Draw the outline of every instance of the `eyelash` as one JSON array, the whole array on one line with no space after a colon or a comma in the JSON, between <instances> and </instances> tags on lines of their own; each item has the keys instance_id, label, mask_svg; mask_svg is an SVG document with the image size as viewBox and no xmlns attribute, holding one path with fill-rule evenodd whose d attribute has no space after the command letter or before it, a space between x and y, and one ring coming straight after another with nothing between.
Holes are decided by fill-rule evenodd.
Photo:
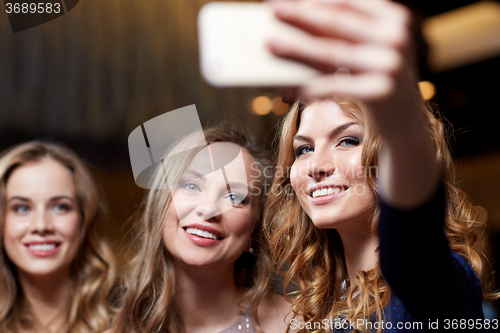
<instances>
[{"instance_id":1,"label":"eyelash","mask_svg":"<svg viewBox=\"0 0 500 333\"><path fill-rule=\"evenodd\" d=\"M358 146L360 143L360 139L359 139L355 137L345 137L347 138L343 138L340 142L340 145L345 142L350 142L350 145L354 146Z\"/></svg>"},{"instance_id":2,"label":"eyelash","mask_svg":"<svg viewBox=\"0 0 500 333\"><path fill-rule=\"evenodd\" d=\"M26 205L17 205L13 207L13 210L18 213L27 213L30 209L30 207ZM70 206L66 204L57 204L51 207L55 209L61 211L67 212L70 211ZM24 207L24 208L21 212L20 209ZM60 207L60 209L56 209L58 208L56 207Z\"/></svg>"},{"instance_id":3,"label":"eyelash","mask_svg":"<svg viewBox=\"0 0 500 333\"><path fill-rule=\"evenodd\" d=\"M357 146L361 143L360 139L359 139L355 137L345 137L340 140L338 145L341 146ZM303 150L307 148L311 148L314 151L313 147L309 145L305 145L298 147L294 152L296 157L298 157L306 153L308 152L303 152Z\"/></svg>"},{"instance_id":4,"label":"eyelash","mask_svg":"<svg viewBox=\"0 0 500 333\"><path fill-rule=\"evenodd\" d=\"M241 204L246 205L248 202L248 197L244 197L243 199L239 200L238 197L241 198L243 197L243 195L236 193L229 193L228 197L231 202L235 204ZM233 197L233 199L230 198Z\"/></svg>"},{"instance_id":5,"label":"eyelash","mask_svg":"<svg viewBox=\"0 0 500 333\"><path fill-rule=\"evenodd\" d=\"M199 185L197 183L193 182L185 182L180 184L180 187L187 189L185 190L194 191L201 191L201 189ZM196 187L194 189L192 188L187 188L190 186Z\"/></svg>"},{"instance_id":6,"label":"eyelash","mask_svg":"<svg viewBox=\"0 0 500 333\"><path fill-rule=\"evenodd\" d=\"M244 197L244 198L240 200L240 198L244 196L243 195L236 193L229 193L227 197L232 203L246 205L249 201L247 197ZM201 191L199 185L193 182L185 182L187 183L182 183L181 182L180 187L187 189L185 190L194 191ZM189 188L187 187L191 186L196 187L195 189Z\"/></svg>"},{"instance_id":7,"label":"eyelash","mask_svg":"<svg viewBox=\"0 0 500 333\"><path fill-rule=\"evenodd\" d=\"M14 212L19 213L26 213L28 212L30 208L26 205L17 205L13 207ZM26 209L22 211L18 210L21 208L22 208L23 207Z\"/></svg>"},{"instance_id":8,"label":"eyelash","mask_svg":"<svg viewBox=\"0 0 500 333\"><path fill-rule=\"evenodd\" d=\"M68 205L64 204L57 204L53 206L54 208L59 207L61 207L60 211L61 210L62 210L66 212L67 212L71 209L70 208Z\"/></svg>"}]
</instances>

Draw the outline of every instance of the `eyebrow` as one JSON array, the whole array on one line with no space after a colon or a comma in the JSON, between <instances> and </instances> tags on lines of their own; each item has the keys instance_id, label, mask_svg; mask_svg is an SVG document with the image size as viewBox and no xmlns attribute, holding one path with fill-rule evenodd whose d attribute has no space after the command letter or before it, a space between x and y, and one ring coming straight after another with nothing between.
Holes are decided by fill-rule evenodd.
<instances>
[{"instance_id":1,"label":"eyebrow","mask_svg":"<svg viewBox=\"0 0 500 333\"><path fill-rule=\"evenodd\" d=\"M14 196L10 198L9 198L8 202L10 202L14 200L18 200L22 201L29 202L30 200L26 198L18 196Z\"/></svg>"},{"instance_id":2,"label":"eyebrow","mask_svg":"<svg viewBox=\"0 0 500 333\"><path fill-rule=\"evenodd\" d=\"M354 121L355 122L350 122L339 126L330 132L328 136L331 137L337 136L339 134L347 129L353 125L359 125L359 123ZM306 136L300 135L296 135L293 137L293 141L297 140L306 141L311 141L311 138Z\"/></svg>"},{"instance_id":3,"label":"eyebrow","mask_svg":"<svg viewBox=\"0 0 500 333\"><path fill-rule=\"evenodd\" d=\"M181 180L183 176L188 175L194 176L193 180L194 179L199 178L206 176L206 173L205 175L197 171L193 170L187 170L182 174L181 178Z\"/></svg>"},{"instance_id":4,"label":"eyebrow","mask_svg":"<svg viewBox=\"0 0 500 333\"><path fill-rule=\"evenodd\" d=\"M63 195L64 196L59 196L53 197L49 199L49 202L56 201L63 199L67 199L71 201L72 202L74 202L74 200L72 197ZM31 202L31 200L30 199L18 196L13 196L7 201L10 202L14 200L18 200L26 202Z\"/></svg>"}]
</instances>

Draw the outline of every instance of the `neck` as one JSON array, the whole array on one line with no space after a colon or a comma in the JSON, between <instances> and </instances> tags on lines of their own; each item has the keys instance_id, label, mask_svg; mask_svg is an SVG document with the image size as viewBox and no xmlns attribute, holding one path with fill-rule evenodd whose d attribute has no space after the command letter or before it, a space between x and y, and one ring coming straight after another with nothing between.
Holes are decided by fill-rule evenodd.
<instances>
[{"instance_id":1,"label":"neck","mask_svg":"<svg viewBox=\"0 0 500 333\"><path fill-rule=\"evenodd\" d=\"M37 331L50 332L55 332L61 329L66 322L67 309L71 291L71 283L69 270L62 273L54 274L50 276L33 276L18 270L18 275L21 287L35 319L35 328Z\"/></svg>"},{"instance_id":2,"label":"neck","mask_svg":"<svg viewBox=\"0 0 500 333\"><path fill-rule=\"evenodd\" d=\"M358 228L346 230L337 230L341 238L342 242L348 275L351 282L357 284L358 279L356 279L359 271L367 271L376 265L379 260L378 248L379 244L379 238L372 233L370 223L372 219L368 216L363 218L364 222L356 225L364 226L362 228Z\"/></svg>"},{"instance_id":3,"label":"neck","mask_svg":"<svg viewBox=\"0 0 500 333\"><path fill-rule=\"evenodd\" d=\"M214 332L221 331L231 325L241 313L238 307L242 295L242 291L238 289L235 283L234 270L234 264L223 269L211 270L203 270L202 268L184 267L180 267L176 264L176 275L178 294L178 302L181 316L186 332Z\"/></svg>"}]
</instances>

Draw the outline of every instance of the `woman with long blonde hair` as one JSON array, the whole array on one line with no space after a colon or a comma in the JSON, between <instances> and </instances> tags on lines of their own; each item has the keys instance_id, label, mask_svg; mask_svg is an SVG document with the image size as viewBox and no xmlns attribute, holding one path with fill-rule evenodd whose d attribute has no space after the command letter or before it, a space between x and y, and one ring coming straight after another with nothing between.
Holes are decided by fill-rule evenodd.
<instances>
[{"instance_id":1,"label":"woman with long blonde hair","mask_svg":"<svg viewBox=\"0 0 500 333\"><path fill-rule=\"evenodd\" d=\"M285 332L287 327L284 319L290 307L282 296L275 295L269 278L270 266L268 250L263 239L260 216L264 196L267 159L265 152L239 132L229 128L215 127L183 138L171 148L166 159L159 164L145 197L140 214L133 227L136 239L128 273L124 279L125 293L120 311L114 322L112 331L122 333L154 333L222 332L226 333Z\"/></svg>"},{"instance_id":2,"label":"woman with long blonde hair","mask_svg":"<svg viewBox=\"0 0 500 333\"><path fill-rule=\"evenodd\" d=\"M479 224L477 212L455 182L452 159L446 143L444 126L421 100L412 77L410 14L402 5L389 1L336 0L332 1L299 1L274 4L277 18L310 32L310 36L299 41L271 40L268 47L277 55L317 66L324 74L305 83L301 92L304 97L292 106L282 122L275 176L266 207L264 219L272 253L284 277L285 285L297 283L297 291L288 296L295 313L303 316L303 321L292 321L290 326L304 332L412 332L466 329L480 330L498 327L498 323L484 320L480 300L499 298L484 282L487 268L481 254L473 248L476 237L472 229Z\"/></svg>"},{"instance_id":3,"label":"woman with long blonde hair","mask_svg":"<svg viewBox=\"0 0 500 333\"><path fill-rule=\"evenodd\" d=\"M0 155L0 247L2 251L0 261L0 332L6 333L37 332L41 333L58 332L78 333L101 332L109 328L114 309L111 304L115 277L115 260L110 248L98 232L98 225L103 222L103 206L98 190L89 170L75 153L59 144L31 141L14 147Z\"/></svg>"}]
</instances>

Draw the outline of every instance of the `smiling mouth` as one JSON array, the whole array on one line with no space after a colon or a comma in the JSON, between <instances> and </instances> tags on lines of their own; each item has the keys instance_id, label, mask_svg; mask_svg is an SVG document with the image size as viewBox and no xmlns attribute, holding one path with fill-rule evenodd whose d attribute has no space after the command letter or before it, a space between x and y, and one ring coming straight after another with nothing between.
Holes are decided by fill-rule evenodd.
<instances>
[{"instance_id":1,"label":"smiling mouth","mask_svg":"<svg viewBox=\"0 0 500 333\"><path fill-rule=\"evenodd\" d=\"M330 187L326 187L312 191L308 194L313 198L317 198L318 197L325 196L333 194L338 194L345 191L349 189L349 186L332 186Z\"/></svg>"},{"instance_id":2,"label":"smiling mouth","mask_svg":"<svg viewBox=\"0 0 500 333\"><path fill-rule=\"evenodd\" d=\"M216 235L208 231L190 227L191 228L188 228L184 227L183 229L188 233L199 237L216 240L222 240L223 238Z\"/></svg>"},{"instance_id":3,"label":"smiling mouth","mask_svg":"<svg viewBox=\"0 0 500 333\"><path fill-rule=\"evenodd\" d=\"M32 244L26 245L30 250L35 251L41 252L42 251L51 251L58 247L61 244L57 243L43 243L41 244Z\"/></svg>"}]
</instances>

